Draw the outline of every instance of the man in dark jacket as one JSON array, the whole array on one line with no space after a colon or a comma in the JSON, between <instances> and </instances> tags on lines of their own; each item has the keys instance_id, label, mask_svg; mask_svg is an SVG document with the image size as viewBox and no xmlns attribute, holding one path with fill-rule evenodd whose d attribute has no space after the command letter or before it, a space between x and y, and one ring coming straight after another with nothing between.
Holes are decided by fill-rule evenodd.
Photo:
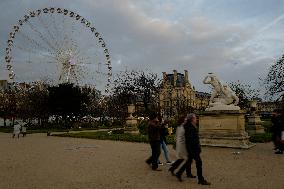
<instances>
[{"instance_id":1,"label":"man in dark jacket","mask_svg":"<svg viewBox=\"0 0 284 189\"><path fill-rule=\"evenodd\" d=\"M283 154L284 148L284 144L282 144L281 139L282 132L284 131L284 117L283 110L277 109L273 111L272 124L271 130L272 134L272 140L275 146L275 150L278 150L274 153L277 154Z\"/></svg>"},{"instance_id":2,"label":"man in dark jacket","mask_svg":"<svg viewBox=\"0 0 284 189\"><path fill-rule=\"evenodd\" d=\"M150 118L148 128L148 135L151 148L152 152L152 156L147 159L146 162L148 165L152 164L152 170L159 171L160 171L158 168L158 159L160 155L161 151L160 147L161 137L161 133L159 121L157 115L158 114L153 113L148 117Z\"/></svg>"},{"instance_id":3,"label":"man in dark jacket","mask_svg":"<svg viewBox=\"0 0 284 189\"><path fill-rule=\"evenodd\" d=\"M196 120L196 115L192 113L188 115L188 121L184 128L185 130L185 137L186 147L188 154L188 161L185 166L180 169L176 174L177 178L181 181L181 176L186 167L191 165L193 159L194 160L195 160L197 171L198 181L199 179L198 184L205 185L210 185L211 183L205 180L202 174L202 161L200 156L201 150L200 142L199 139L199 135L196 126L197 118Z\"/></svg>"}]
</instances>

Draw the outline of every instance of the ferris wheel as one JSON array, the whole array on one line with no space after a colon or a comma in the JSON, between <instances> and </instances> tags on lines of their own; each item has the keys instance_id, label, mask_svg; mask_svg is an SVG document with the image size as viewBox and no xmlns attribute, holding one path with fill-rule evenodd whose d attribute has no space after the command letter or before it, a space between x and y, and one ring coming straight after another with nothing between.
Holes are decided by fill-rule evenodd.
<instances>
[{"instance_id":1,"label":"ferris wheel","mask_svg":"<svg viewBox=\"0 0 284 189\"><path fill-rule=\"evenodd\" d=\"M9 73L9 79L18 82L31 82L37 80L48 80L55 84L68 82L80 85L94 85L108 92L112 75L112 71L110 55L102 36L90 22L80 15L72 11L65 9L64 8L45 8L31 11L18 21L17 25L14 25L9 35L5 52L5 57L6 67Z\"/></svg>"}]
</instances>

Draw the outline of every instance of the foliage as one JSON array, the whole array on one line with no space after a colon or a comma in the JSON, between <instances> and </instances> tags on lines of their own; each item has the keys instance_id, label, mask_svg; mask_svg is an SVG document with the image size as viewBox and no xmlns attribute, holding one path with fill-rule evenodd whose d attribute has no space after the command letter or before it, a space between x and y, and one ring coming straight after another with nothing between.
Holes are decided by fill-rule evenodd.
<instances>
[{"instance_id":1,"label":"foliage","mask_svg":"<svg viewBox=\"0 0 284 189\"><path fill-rule=\"evenodd\" d=\"M176 131L176 129L178 125L177 124L177 119L179 118L176 117L167 121L170 121L168 123L168 127L172 127L173 129L173 133L177 132Z\"/></svg>"},{"instance_id":2,"label":"foliage","mask_svg":"<svg viewBox=\"0 0 284 189\"><path fill-rule=\"evenodd\" d=\"M144 120L140 121L138 125L138 129L140 134L145 135L148 133L148 120Z\"/></svg>"},{"instance_id":3,"label":"foliage","mask_svg":"<svg viewBox=\"0 0 284 189\"><path fill-rule=\"evenodd\" d=\"M94 139L105 140L111 140L120 141L139 142L144 142L144 143L148 142L148 137L145 135L134 135L127 133L121 134L117 134L109 133L105 131L99 131L97 132L86 132L76 133L72 133L56 134L52 136L56 136L65 137L84 138Z\"/></svg>"},{"instance_id":4,"label":"foliage","mask_svg":"<svg viewBox=\"0 0 284 189\"><path fill-rule=\"evenodd\" d=\"M89 132L73 133L55 134L53 136L65 137L84 138L92 139L105 140L124 141L133 142L137 142L148 143L148 136L146 135L138 134L131 134L127 133L121 134L116 134L104 131L99 131L97 132ZM172 136L167 136L168 144L173 144L174 142L174 137Z\"/></svg>"},{"instance_id":5,"label":"foliage","mask_svg":"<svg viewBox=\"0 0 284 189\"><path fill-rule=\"evenodd\" d=\"M264 83L266 87L267 92L265 93L273 97L276 97L279 101L280 99L284 100L284 55L272 65L270 67L267 75L265 79L264 78Z\"/></svg>"},{"instance_id":6,"label":"foliage","mask_svg":"<svg viewBox=\"0 0 284 189\"><path fill-rule=\"evenodd\" d=\"M106 105L106 114L107 116L115 118L121 122L124 122L127 116L128 116L127 109L127 104L126 97L122 94L113 94L107 98Z\"/></svg>"},{"instance_id":7,"label":"foliage","mask_svg":"<svg viewBox=\"0 0 284 189\"><path fill-rule=\"evenodd\" d=\"M262 120L262 125L264 128L265 132L271 132L271 128L272 124L271 120Z\"/></svg>"},{"instance_id":8,"label":"foliage","mask_svg":"<svg viewBox=\"0 0 284 189\"><path fill-rule=\"evenodd\" d=\"M115 129L117 130L112 130L112 134L124 134L124 129Z\"/></svg>"},{"instance_id":9,"label":"foliage","mask_svg":"<svg viewBox=\"0 0 284 189\"><path fill-rule=\"evenodd\" d=\"M15 117L17 110L17 102L16 93L12 91L8 90L6 91L1 91L0 96L0 116L3 117L4 121L4 126L6 126L6 119Z\"/></svg>"},{"instance_id":10,"label":"foliage","mask_svg":"<svg viewBox=\"0 0 284 189\"><path fill-rule=\"evenodd\" d=\"M241 108L242 109L246 109L250 107L248 102L254 99L258 99L259 94L259 90L255 89L252 88L250 84L248 84L240 83L239 81L237 82L231 82L229 85L234 92L235 92L239 99L239 104L238 104Z\"/></svg>"},{"instance_id":11,"label":"foliage","mask_svg":"<svg viewBox=\"0 0 284 189\"><path fill-rule=\"evenodd\" d=\"M114 80L114 84L113 93L115 94L113 98L117 104L116 108L120 110L125 109L125 105L132 103L142 103L144 111L140 112L140 116L145 116L151 107L153 109L158 109L156 102L157 102L159 86L160 86L160 80L157 75L157 74L149 72L140 71L136 71L132 70L133 71L128 71L122 72L116 76Z\"/></svg>"},{"instance_id":12,"label":"foliage","mask_svg":"<svg viewBox=\"0 0 284 189\"><path fill-rule=\"evenodd\" d=\"M65 83L58 86L49 87L48 89L49 93L49 99L48 103L49 105L49 109L52 115L54 115L62 117L64 124L66 124L71 121L73 122L78 119L83 117L86 114L87 110L87 104L89 104L90 100L86 92L84 94L78 86L73 86L73 84Z\"/></svg>"},{"instance_id":13,"label":"foliage","mask_svg":"<svg viewBox=\"0 0 284 189\"><path fill-rule=\"evenodd\" d=\"M264 133L262 134L257 134L251 135L249 140L251 141L249 142L259 143L263 143L270 142L271 140L271 133Z\"/></svg>"}]
</instances>

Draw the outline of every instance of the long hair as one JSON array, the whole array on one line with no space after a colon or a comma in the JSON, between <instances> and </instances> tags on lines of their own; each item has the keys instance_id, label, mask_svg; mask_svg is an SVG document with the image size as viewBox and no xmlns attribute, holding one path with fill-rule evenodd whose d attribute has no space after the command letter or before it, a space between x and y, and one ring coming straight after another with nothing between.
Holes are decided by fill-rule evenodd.
<instances>
[{"instance_id":1,"label":"long hair","mask_svg":"<svg viewBox=\"0 0 284 189\"><path fill-rule=\"evenodd\" d=\"M186 116L187 115L183 115L179 117L177 122L177 126L180 126L184 123Z\"/></svg>"}]
</instances>

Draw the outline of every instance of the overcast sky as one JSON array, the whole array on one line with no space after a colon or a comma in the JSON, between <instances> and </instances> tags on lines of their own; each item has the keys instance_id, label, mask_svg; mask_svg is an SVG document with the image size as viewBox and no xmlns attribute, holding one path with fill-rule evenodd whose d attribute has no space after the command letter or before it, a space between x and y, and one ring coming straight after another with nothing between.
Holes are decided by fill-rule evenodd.
<instances>
[{"instance_id":1,"label":"overcast sky","mask_svg":"<svg viewBox=\"0 0 284 189\"><path fill-rule=\"evenodd\" d=\"M101 33L109 49L112 59L113 73L127 69L147 69L160 75L164 71L171 73L174 68L182 73L184 69L189 70L190 80L198 91L208 91L208 87L201 83L207 72L215 72L224 82L239 81L256 85L259 77L264 77L267 72L268 67L284 53L284 0L154 0L0 0L0 48L4 49L9 32L14 24L30 10L46 7L60 7L75 11L83 16L96 26L97 30ZM4 75L3 53L2 52L1 79ZM22 75L21 70L15 70L16 75Z\"/></svg>"}]
</instances>

